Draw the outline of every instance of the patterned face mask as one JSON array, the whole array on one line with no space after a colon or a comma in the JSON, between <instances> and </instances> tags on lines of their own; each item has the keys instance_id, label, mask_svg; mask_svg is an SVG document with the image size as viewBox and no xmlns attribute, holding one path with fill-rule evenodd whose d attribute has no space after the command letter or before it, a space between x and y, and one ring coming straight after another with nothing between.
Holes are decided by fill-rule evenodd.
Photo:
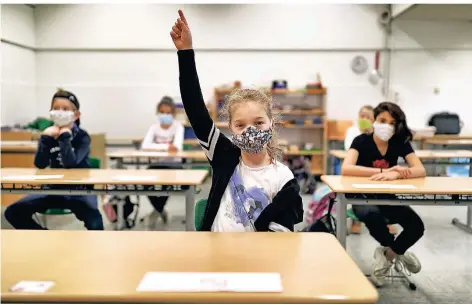
<instances>
[{"instance_id":1,"label":"patterned face mask","mask_svg":"<svg viewBox=\"0 0 472 305\"><path fill-rule=\"evenodd\" d=\"M243 133L239 135L235 134L232 135L232 140L235 145L239 147L242 151L253 154L261 152L266 144L268 143L272 136L272 129L270 128L267 130L261 130L253 126L249 126Z\"/></svg>"}]
</instances>

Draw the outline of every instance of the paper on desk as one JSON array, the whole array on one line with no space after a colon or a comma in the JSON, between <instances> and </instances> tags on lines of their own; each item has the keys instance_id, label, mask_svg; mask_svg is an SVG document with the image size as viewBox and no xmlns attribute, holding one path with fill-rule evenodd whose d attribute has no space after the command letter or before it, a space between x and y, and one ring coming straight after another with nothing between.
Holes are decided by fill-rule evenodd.
<instances>
[{"instance_id":1,"label":"paper on desk","mask_svg":"<svg viewBox=\"0 0 472 305\"><path fill-rule=\"evenodd\" d=\"M4 176L3 175L2 180L39 180L56 179L60 179L64 177L64 175L17 175L15 176Z\"/></svg>"},{"instance_id":2,"label":"paper on desk","mask_svg":"<svg viewBox=\"0 0 472 305\"><path fill-rule=\"evenodd\" d=\"M412 185L389 184L382 184L378 183L380 184L353 184L351 185L355 188L372 189L416 189L416 187Z\"/></svg>"},{"instance_id":3,"label":"paper on desk","mask_svg":"<svg viewBox=\"0 0 472 305\"><path fill-rule=\"evenodd\" d=\"M156 181L158 177L154 176L147 176L129 175L118 175L120 176L115 176L112 178L113 180L122 181Z\"/></svg>"},{"instance_id":4,"label":"paper on desk","mask_svg":"<svg viewBox=\"0 0 472 305\"><path fill-rule=\"evenodd\" d=\"M13 292L34 293L40 293L45 292L53 286L55 285L55 283L50 281L21 281L9 289Z\"/></svg>"},{"instance_id":5,"label":"paper on desk","mask_svg":"<svg viewBox=\"0 0 472 305\"><path fill-rule=\"evenodd\" d=\"M245 273L241 272L229 273L218 273L208 272L204 273L186 272L148 272L143 278L136 290L139 292L220 292L224 291L229 292L283 292L280 273Z\"/></svg>"}]
</instances>

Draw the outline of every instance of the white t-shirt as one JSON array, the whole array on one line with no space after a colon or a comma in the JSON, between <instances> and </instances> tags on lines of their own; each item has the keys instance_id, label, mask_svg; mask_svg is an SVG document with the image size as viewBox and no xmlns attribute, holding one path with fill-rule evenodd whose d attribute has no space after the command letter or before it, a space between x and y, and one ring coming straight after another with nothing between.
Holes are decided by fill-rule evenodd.
<instances>
[{"instance_id":1,"label":"white t-shirt","mask_svg":"<svg viewBox=\"0 0 472 305\"><path fill-rule=\"evenodd\" d=\"M294 178L293 174L287 166L277 161L275 165L272 164L257 168L250 168L241 161L238 166L240 175L245 189L250 192L252 188L256 187L262 190L268 200L266 203L270 204L276 195L288 181ZM238 232L255 231L250 223L244 225L235 210L235 206L232 197L229 183L222 197L220 206L212 226L212 231L217 232ZM283 227L279 225L281 231L285 231Z\"/></svg>"},{"instance_id":2,"label":"white t-shirt","mask_svg":"<svg viewBox=\"0 0 472 305\"><path fill-rule=\"evenodd\" d=\"M160 124L161 123L154 124L150 127L142 143L141 148L143 149L161 151L168 151L169 147L169 144L173 144L177 148L178 152L183 150L184 127L179 121L174 120L171 125L168 129L163 129ZM169 158L165 160L160 158L161 161L166 162L182 162L181 158Z\"/></svg>"},{"instance_id":3,"label":"white t-shirt","mask_svg":"<svg viewBox=\"0 0 472 305\"><path fill-rule=\"evenodd\" d=\"M361 132L358 126L356 125L357 126L352 126L347 129L344 142L344 148L346 151L349 150L352 143L355 138L361 134Z\"/></svg>"},{"instance_id":4,"label":"white t-shirt","mask_svg":"<svg viewBox=\"0 0 472 305\"><path fill-rule=\"evenodd\" d=\"M147 133L142 143L142 149L151 149L158 150L167 151L169 147L169 144L173 144L180 152L183 148L184 126L178 121L174 120L171 125L168 129L163 129L159 123L153 125L149 128Z\"/></svg>"}]
</instances>

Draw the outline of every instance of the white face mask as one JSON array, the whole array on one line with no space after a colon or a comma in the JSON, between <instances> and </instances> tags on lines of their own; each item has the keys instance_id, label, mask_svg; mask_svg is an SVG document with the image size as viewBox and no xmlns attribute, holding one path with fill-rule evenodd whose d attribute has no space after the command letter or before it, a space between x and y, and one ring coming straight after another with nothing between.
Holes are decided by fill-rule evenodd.
<instances>
[{"instance_id":1,"label":"white face mask","mask_svg":"<svg viewBox=\"0 0 472 305\"><path fill-rule=\"evenodd\" d=\"M376 122L373 124L374 134L374 135L378 137L381 140L386 142L390 140L394 134L394 128L391 124L381 123Z\"/></svg>"},{"instance_id":2,"label":"white face mask","mask_svg":"<svg viewBox=\"0 0 472 305\"><path fill-rule=\"evenodd\" d=\"M50 113L50 117L54 124L59 127L63 127L68 125L74 121L74 111L55 110L51 110Z\"/></svg>"}]
</instances>

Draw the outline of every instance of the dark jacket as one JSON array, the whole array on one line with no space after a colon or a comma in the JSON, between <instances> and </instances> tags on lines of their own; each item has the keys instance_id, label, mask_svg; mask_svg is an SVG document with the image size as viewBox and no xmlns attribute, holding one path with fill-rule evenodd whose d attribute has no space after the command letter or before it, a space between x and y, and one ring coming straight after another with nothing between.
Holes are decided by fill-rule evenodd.
<instances>
[{"instance_id":1,"label":"dark jacket","mask_svg":"<svg viewBox=\"0 0 472 305\"><path fill-rule=\"evenodd\" d=\"M205 105L200 86L196 67L194 50L183 50L178 52L180 79L180 91L185 110L191 125L213 169L212 182L201 230L210 231L219 208L222 197L233 173L240 160L241 150L230 141L226 136L221 133L212 120ZM293 231L295 225L303 220L303 209L302 200L299 194L299 186L296 179L292 179L278 192L271 203L264 210L256 221L255 226L257 231L268 231L270 222L279 224Z\"/></svg>"},{"instance_id":2,"label":"dark jacket","mask_svg":"<svg viewBox=\"0 0 472 305\"><path fill-rule=\"evenodd\" d=\"M89 159L91 139L87 132L74 124L72 131L72 135L69 133L63 133L56 139L50 136L44 135L41 136L39 141L37 153L36 152L34 163L37 168L43 169L49 166L51 168L63 168L67 169L76 168L90 168Z\"/></svg>"}]
</instances>

